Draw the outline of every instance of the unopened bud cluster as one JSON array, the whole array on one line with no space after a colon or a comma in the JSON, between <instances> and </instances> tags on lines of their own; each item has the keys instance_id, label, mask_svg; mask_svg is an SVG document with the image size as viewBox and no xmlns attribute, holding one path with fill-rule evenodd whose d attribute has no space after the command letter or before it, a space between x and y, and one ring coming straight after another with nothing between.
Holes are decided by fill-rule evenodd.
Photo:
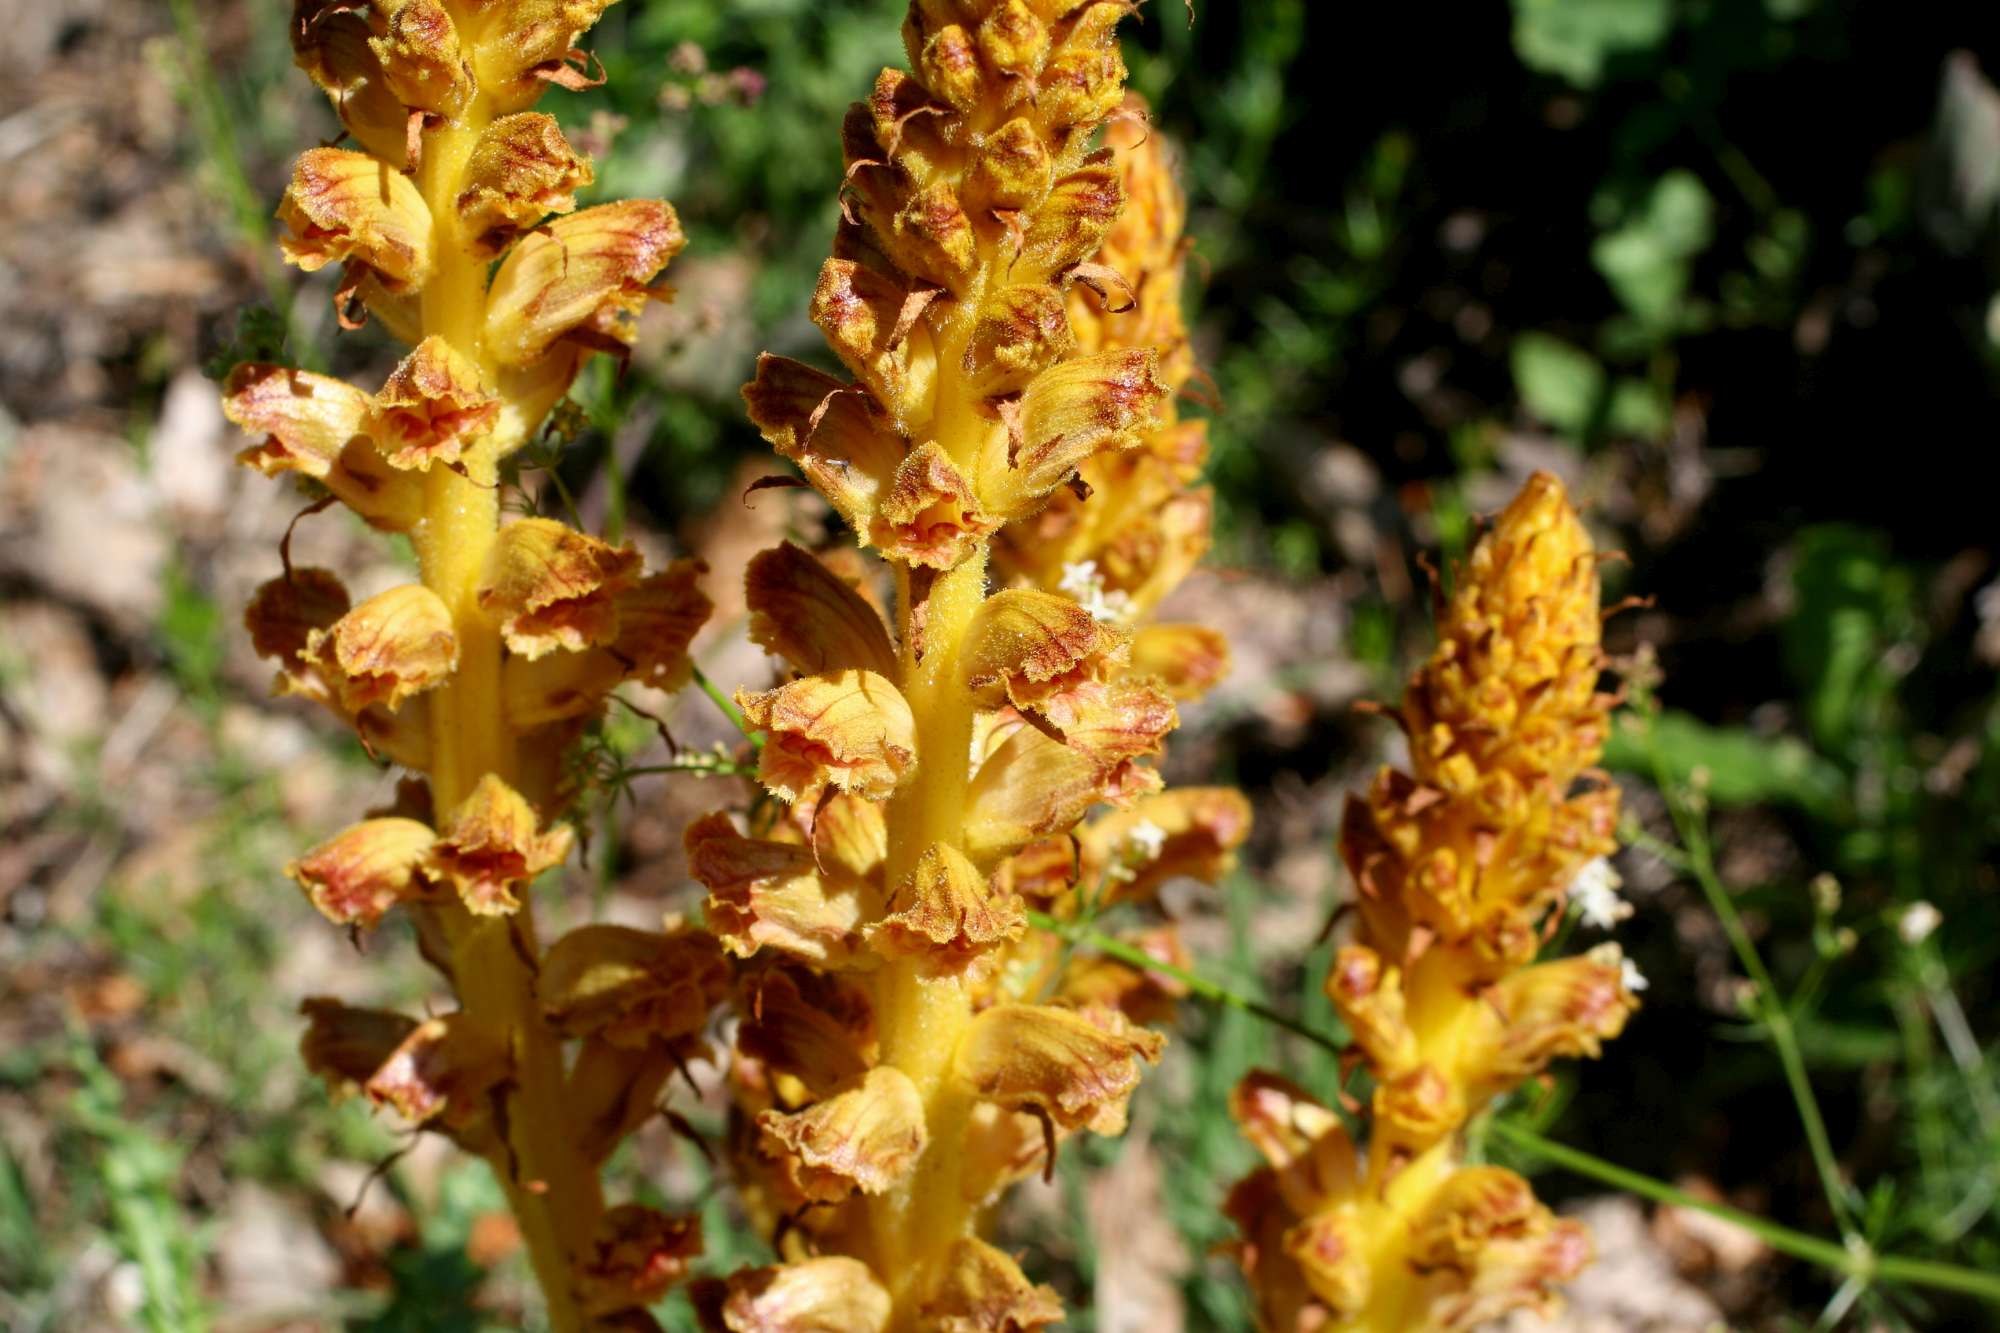
<instances>
[{"instance_id":1,"label":"unopened bud cluster","mask_svg":"<svg viewBox=\"0 0 2000 1333\"><path fill-rule=\"evenodd\" d=\"M1556 1059L1595 1056L1636 1008L1636 977L1614 943L1547 963L1534 960L1580 871L1613 849L1618 790L1594 770L1613 700L1597 690L1602 664L1597 556L1559 481L1538 473L1476 544L1439 616L1439 648L1411 680L1398 718L1408 738L1412 772L1384 768L1364 796L1350 797L1339 846L1356 886L1354 938L1337 952L1325 985L1374 1084L1365 1143L1358 1144L1329 1107L1276 1075L1252 1074L1235 1091L1234 1115L1269 1164L1238 1185L1227 1204L1243 1235L1236 1247L1267 1329L1468 1330L1521 1307L1543 1309L1590 1258L1590 1240L1580 1224L1555 1218L1520 1177L1499 1167L1464 1165L1459 1135L1470 1116Z\"/></svg>"},{"instance_id":2,"label":"unopened bud cluster","mask_svg":"<svg viewBox=\"0 0 2000 1333\"><path fill-rule=\"evenodd\" d=\"M710 611L690 561L648 574L638 554L543 517L500 523L501 463L531 439L593 353L625 354L652 282L684 242L671 207L637 199L573 211L593 171L537 102L548 87L585 85L579 41L610 0L296 0L290 26L297 62L329 96L350 144L303 153L279 209L284 257L308 272L338 266L336 305L346 328L372 320L410 350L373 389L282 365L242 364L226 384L225 412L258 439L241 460L267 475L294 474L382 530L409 534L422 578L357 602L331 570L290 566L256 593L246 618L257 651L277 664L277 691L313 699L353 729L372 753L410 771L396 802L303 854L288 871L322 914L358 933L397 909L411 916L424 954L456 992L460 1008L424 1020L312 999L304 1053L315 1071L488 1159L513 1200L557 1329L648 1326L644 1312L700 1245L694 1224L633 1204L604 1208L597 1171L627 1131L651 1116L666 1075L691 1052L729 977L723 955L705 934L590 925L541 946L526 890L572 851L563 753L624 682L674 688L688 675L687 645Z\"/></svg>"}]
</instances>

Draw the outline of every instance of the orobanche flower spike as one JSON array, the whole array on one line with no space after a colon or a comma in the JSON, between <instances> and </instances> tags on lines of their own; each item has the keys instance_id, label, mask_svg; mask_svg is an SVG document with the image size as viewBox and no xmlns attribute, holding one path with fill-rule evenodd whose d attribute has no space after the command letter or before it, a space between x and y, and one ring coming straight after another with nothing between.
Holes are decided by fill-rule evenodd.
<instances>
[{"instance_id":1,"label":"orobanche flower spike","mask_svg":"<svg viewBox=\"0 0 2000 1333\"><path fill-rule=\"evenodd\" d=\"M410 535L422 580L355 603L331 571L289 567L257 593L246 618L258 652L277 662L279 691L313 698L355 729L372 752L415 771L395 808L365 819L298 858L288 872L329 920L362 932L398 908L413 917L424 955L456 990L459 1009L424 1021L318 999L307 1004L306 1060L338 1088L355 1091L487 1159L507 1189L557 1330L653 1327L644 1308L684 1273L700 1242L695 1224L631 1203L605 1208L598 1171L624 1134L650 1116L667 1074L700 1046L705 1019L729 987L725 957L707 934L586 926L542 949L527 889L572 850L560 755L623 681L673 688L687 677L687 645L710 611L689 561L649 575L636 552L540 518L500 523L500 463L538 430L590 354L623 354L653 281L684 242L671 207L634 199L573 211L592 169L535 103L549 86L582 87L578 42L611 0L295 0L291 31L298 63L330 97L352 145L305 152L279 209L285 257L306 271L339 266L337 304L344 327L373 319L411 350L375 391L283 366L239 365L226 384L226 413L258 438L241 459L269 476L294 472L380 528Z\"/></svg>"},{"instance_id":2,"label":"orobanche flower spike","mask_svg":"<svg viewBox=\"0 0 2000 1333\"><path fill-rule=\"evenodd\" d=\"M902 31L911 69L885 71L844 123L843 220L810 310L852 380L767 355L744 392L753 421L893 575L894 620L884 618L870 567L847 551L816 554L789 543L758 555L745 577L752 637L789 668L772 688L738 694L748 725L763 734L758 778L777 802L700 819L685 834L691 872L707 887L706 920L738 965L733 1152L744 1197L781 1261L696 1286L696 1304L711 1327L726 1330L1034 1330L1062 1318L1057 1296L982 1235L984 1218L1009 1184L1049 1168L1066 1135L1121 1130L1130 1093L1164 1041L1143 1025L1171 1009L1171 983L1112 959L1072 955L1028 925L1030 908L1061 918L1088 902L1143 901L1170 874L1220 875L1248 828L1243 798L1220 788L1165 792L1152 764L1185 701L1221 675L1227 654L1215 635L1148 624L1150 612L1206 546L1208 497L1192 485L1206 438L1171 410L1191 367L1178 307L1181 206L1160 142L1131 126L1115 29L1133 5L1106 0L914 0ZM1179 944L1162 928L1141 946L1171 960Z\"/></svg>"},{"instance_id":3,"label":"orobanche flower spike","mask_svg":"<svg viewBox=\"0 0 2000 1333\"><path fill-rule=\"evenodd\" d=\"M1613 699L1597 690L1602 668L1597 553L1557 479L1538 473L1475 546L1439 616L1439 648L1411 680L1398 718L1408 736L1412 773L1383 768L1365 796L1349 798L1340 845L1356 889L1352 939L1336 952L1325 989L1354 1036L1354 1055L1375 1080L1365 1144L1357 1144L1326 1104L1274 1075L1252 1074L1235 1090L1234 1116L1269 1164L1237 1186L1226 1207L1243 1234L1236 1247L1267 1329L1467 1330L1521 1307L1544 1309L1592 1257L1589 1236L1577 1222L1556 1219L1516 1174L1461 1162L1460 1130L1484 1105L1561 1057L1593 1056L1625 1026L1641 982L1614 943L1556 961L1534 961L1579 874L1612 849L1619 792L1595 768Z\"/></svg>"}]
</instances>

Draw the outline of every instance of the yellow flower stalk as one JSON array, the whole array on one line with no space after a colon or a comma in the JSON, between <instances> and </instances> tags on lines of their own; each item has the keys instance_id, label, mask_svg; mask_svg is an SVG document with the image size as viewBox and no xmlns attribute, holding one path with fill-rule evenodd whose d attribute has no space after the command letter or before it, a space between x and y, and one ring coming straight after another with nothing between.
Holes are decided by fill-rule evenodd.
<instances>
[{"instance_id":1,"label":"yellow flower stalk","mask_svg":"<svg viewBox=\"0 0 2000 1333\"><path fill-rule=\"evenodd\" d=\"M672 208L661 201L627 200L574 211L592 168L536 103L548 86L583 87L577 44L611 0L295 0L291 31L298 63L330 97L351 144L303 153L279 210L284 256L307 272L338 265L341 324L376 323L411 349L375 391L280 365L239 365L226 384L225 411L259 440L241 458L267 475L298 474L380 528L410 536L421 579L355 604L331 571L292 567L260 589L245 618L257 650L278 664L278 690L315 699L356 730L371 752L423 775L396 802L303 855L288 872L329 920L364 931L398 908L412 916L424 954L454 988L460 1008L426 1021L310 1000L304 1054L316 1071L487 1158L513 1205L556 1330L652 1326L643 1308L683 1275L700 1242L695 1224L631 1203L606 1208L598 1171L624 1134L649 1117L668 1072L701 1047L700 1030L729 981L721 951L706 934L587 926L542 947L527 887L574 845L551 755L559 754L624 681L674 687L687 677L686 646L709 612L690 562L647 575L637 553L541 518L501 523L502 462L533 436L591 354L625 352L653 281L684 242Z\"/></svg>"},{"instance_id":2,"label":"yellow flower stalk","mask_svg":"<svg viewBox=\"0 0 2000 1333\"><path fill-rule=\"evenodd\" d=\"M1125 97L1115 27L1132 6L1107 0L914 0L902 32L911 70L888 70L845 120L844 218L810 310L852 381L769 355L744 391L753 422L894 574L893 622L854 557L786 544L758 555L745 574L752 637L791 669L774 688L737 695L748 725L763 734L758 779L781 804L756 806L747 828L725 811L697 821L685 834L691 872L707 887L706 919L739 968L732 1149L751 1214L769 1229L782 1262L696 1286L703 1318L726 1331L1036 1329L1061 1319L1061 1303L980 1233L1009 1184L1049 1167L1063 1135L1121 1130L1130 1093L1164 1041L1146 1029L1148 976L1062 968L1057 941L1027 933L1028 901L1050 908L1114 882L1137 899L1169 873L1219 874L1248 825L1240 795L1218 791L1165 793L1151 764L1184 699L1220 672L1220 641L1203 637L1204 660L1138 652L1141 619L1201 552L1206 498L1192 489L1200 438L1167 485L1202 515L1162 523L1155 497L1109 460L1158 451L1188 360L1178 307L1180 200L1159 150L1114 127ZM1014 557L1016 535L1062 513L1098 534L1073 541L1072 564L1104 554L1131 600L1119 611ZM1080 826L1103 803L1119 813Z\"/></svg>"},{"instance_id":3,"label":"yellow flower stalk","mask_svg":"<svg viewBox=\"0 0 2000 1333\"><path fill-rule=\"evenodd\" d=\"M1235 1187L1227 1208L1243 1233L1236 1252L1257 1296L1262 1326L1276 1331L1470 1329L1518 1307L1545 1309L1590 1258L1590 1239L1578 1223L1556 1219L1516 1174L1462 1162L1460 1130L1493 1099L1562 1057L1595 1056L1636 1007L1636 976L1613 943L1572 958L1534 961L1584 866L1612 850L1618 791L1595 769L1613 700L1596 688L1603 668L1596 551L1557 479L1536 474L1474 548L1440 614L1438 649L1411 680L1398 718L1409 740L1412 772L1383 768L1364 797L1349 797L1340 847L1357 889L1354 938L1337 952L1325 986L1376 1086L1359 1146L1330 1108L1275 1075L1253 1074L1236 1090L1233 1113L1269 1164Z\"/></svg>"}]
</instances>

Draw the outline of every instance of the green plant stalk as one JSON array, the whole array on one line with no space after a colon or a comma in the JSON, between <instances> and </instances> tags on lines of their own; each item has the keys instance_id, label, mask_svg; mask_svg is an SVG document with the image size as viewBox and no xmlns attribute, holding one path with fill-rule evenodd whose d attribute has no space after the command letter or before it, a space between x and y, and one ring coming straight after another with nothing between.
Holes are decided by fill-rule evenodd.
<instances>
[{"instance_id":1,"label":"green plant stalk","mask_svg":"<svg viewBox=\"0 0 2000 1333\"><path fill-rule=\"evenodd\" d=\"M1721 924L1742 967L1756 988L1756 1004L1779 1060L1802 1124L1822 1189L1842 1235L1851 1244L1861 1243L1850 1205L1848 1185L1842 1180L1837 1159L1810 1081L1789 1012L1713 862L1705 823L1677 795L1663 761L1654 753L1654 775L1686 854L1686 870L1695 880Z\"/></svg>"},{"instance_id":2,"label":"green plant stalk","mask_svg":"<svg viewBox=\"0 0 2000 1333\"><path fill-rule=\"evenodd\" d=\"M2000 1276L1941 1262L1875 1253L1865 1242L1842 1243L1802 1232L1743 1210L1701 1199L1662 1181L1548 1139L1506 1120L1491 1119L1487 1132L1550 1163L1653 1201L1702 1211L1744 1227L1778 1251L1864 1283L1879 1281L1901 1282L1965 1294L2000 1305ZM1176 978L1204 1000L1249 1013L1285 1028L1334 1053L1347 1049L1335 1039L1228 988L1182 968L1162 962L1110 936L1030 910L1027 915L1032 925L1132 964Z\"/></svg>"}]
</instances>

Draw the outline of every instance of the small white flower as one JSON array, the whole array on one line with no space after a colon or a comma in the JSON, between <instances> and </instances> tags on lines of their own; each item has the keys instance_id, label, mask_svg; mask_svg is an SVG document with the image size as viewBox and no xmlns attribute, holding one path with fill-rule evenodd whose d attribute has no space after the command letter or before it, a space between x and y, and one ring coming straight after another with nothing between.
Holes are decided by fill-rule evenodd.
<instances>
[{"instance_id":1,"label":"small white flower","mask_svg":"<svg viewBox=\"0 0 2000 1333\"><path fill-rule=\"evenodd\" d=\"M1058 586L1060 591L1072 597L1096 619L1103 621L1118 621L1128 613L1130 608L1130 597L1122 591L1106 592L1097 564L1093 559L1077 562L1066 562L1063 567L1063 576Z\"/></svg>"},{"instance_id":2,"label":"small white flower","mask_svg":"<svg viewBox=\"0 0 2000 1333\"><path fill-rule=\"evenodd\" d=\"M1162 852L1167 838L1166 832L1151 821L1141 819L1127 832L1125 840L1127 847L1141 853L1141 865L1158 859Z\"/></svg>"},{"instance_id":3,"label":"small white flower","mask_svg":"<svg viewBox=\"0 0 2000 1333\"><path fill-rule=\"evenodd\" d=\"M1898 934L1904 943L1912 948L1919 945L1932 934L1943 921L1942 913L1931 903L1921 900L1907 907L1901 914L1897 923Z\"/></svg>"},{"instance_id":4,"label":"small white flower","mask_svg":"<svg viewBox=\"0 0 2000 1333\"><path fill-rule=\"evenodd\" d=\"M1620 984L1625 991L1636 994L1648 988L1649 982L1630 958L1621 958L1621 967Z\"/></svg>"},{"instance_id":5,"label":"small white flower","mask_svg":"<svg viewBox=\"0 0 2000 1333\"><path fill-rule=\"evenodd\" d=\"M1622 882L1607 857L1600 856L1587 863L1578 873L1568 892L1582 922L1588 926L1607 931L1634 914L1633 906L1619 897L1617 890Z\"/></svg>"}]
</instances>

